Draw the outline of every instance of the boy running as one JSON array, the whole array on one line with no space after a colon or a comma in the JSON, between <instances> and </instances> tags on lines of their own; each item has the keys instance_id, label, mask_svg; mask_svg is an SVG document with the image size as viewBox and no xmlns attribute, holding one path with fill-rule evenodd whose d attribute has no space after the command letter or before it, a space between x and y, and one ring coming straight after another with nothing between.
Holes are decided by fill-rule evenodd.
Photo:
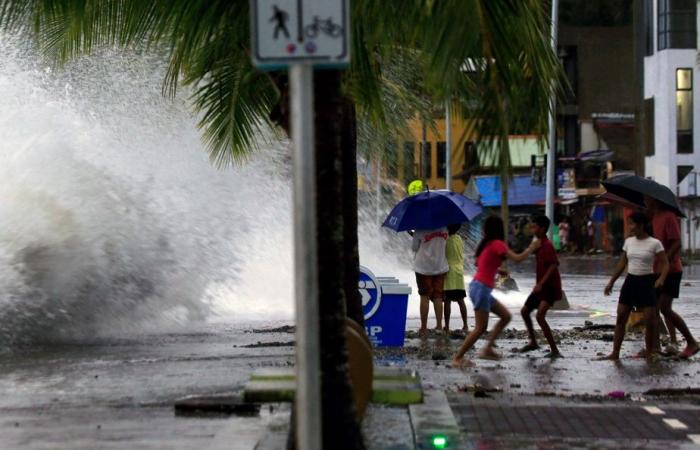
<instances>
[{"instance_id":1,"label":"boy running","mask_svg":"<svg viewBox=\"0 0 700 450\"><path fill-rule=\"evenodd\" d=\"M550 221L546 216L535 216L532 220L532 227L533 233L540 242L540 248L536 252L536 284L521 311L522 317L527 328L529 343L518 351L523 352L528 352L539 348L530 316L533 310L537 310L536 319L550 347L550 351L545 357L554 358L561 357L550 328L546 320L546 314L555 302L562 298L561 280L558 268L559 264L556 252L552 243L547 237Z\"/></svg>"}]
</instances>

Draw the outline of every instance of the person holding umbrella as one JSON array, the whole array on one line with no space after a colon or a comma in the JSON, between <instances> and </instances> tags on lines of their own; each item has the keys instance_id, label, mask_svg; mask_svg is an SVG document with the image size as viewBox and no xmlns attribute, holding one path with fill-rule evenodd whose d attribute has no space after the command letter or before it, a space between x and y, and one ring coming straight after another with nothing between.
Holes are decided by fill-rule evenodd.
<instances>
[{"instance_id":1,"label":"person holding umbrella","mask_svg":"<svg viewBox=\"0 0 700 450\"><path fill-rule=\"evenodd\" d=\"M442 331L443 303L443 288L445 277L449 269L445 251L449 232L445 226L434 230L416 230L413 234L412 248L415 253L414 268L420 301L420 317L421 323L419 331L419 336L425 336L427 332L427 325L430 303L432 302L437 322L436 330Z\"/></svg>"},{"instance_id":2,"label":"person holding umbrella","mask_svg":"<svg viewBox=\"0 0 700 450\"><path fill-rule=\"evenodd\" d=\"M464 223L477 217L482 211L481 206L460 194L445 190L420 192L406 197L394 206L382 225L397 232L414 230L412 248L415 253L414 266L420 299L420 309L421 323L419 334L424 336L427 332L427 324L430 302L432 302L435 310L438 330L442 330L443 299L444 279L449 267L446 255L446 244L448 237L447 225Z\"/></svg>"},{"instance_id":3,"label":"person holding umbrella","mask_svg":"<svg viewBox=\"0 0 700 450\"><path fill-rule=\"evenodd\" d=\"M649 212L652 216L652 225L654 237L662 242L670 264L669 272L664 284L660 288L658 294L658 308L662 315L669 331L671 344L665 351L675 353L677 344L675 332L676 328L682 334L686 341L686 348L679 354L683 358L688 358L696 354L700 348L681 316L672 310L672 303L674 299L679 297L680 288L683 271L680 255L681 243L681 234L679 222L677 216L671 209L667 208L658 200L649 195L644 195L644 202ZM654 329L654 347L658 352L660 348L659 341L659 326ZM659 265L658 260L655 264L655 272L659 274Z\"/></svg>"},{"instance_id":4,"label":"person holding umbrella","mask_svg":"<svg viewBox=\"0 0 700 450\"><path fill-rule=\"evenodd\" d=\"M674 298L678 298L682 276L682 266L680 258L681 241L680 226L677 217L685 217L672 190L652 180L634 175L620 175L601 182L608 192L638 206L645 207L652 216L652 225L654 237L661 241L670 262L670 272L658 294L657 304L667 323L681 332L686 340L687 346L681 354L681 358L688 358L696 354L699 348L697 343L682 318L672 310L672 302ZM656 326L653 335L654 341L653 350L659 352L659 330ZM659 272L658 264L654 271Z\"/></svg>"}]
</instances>

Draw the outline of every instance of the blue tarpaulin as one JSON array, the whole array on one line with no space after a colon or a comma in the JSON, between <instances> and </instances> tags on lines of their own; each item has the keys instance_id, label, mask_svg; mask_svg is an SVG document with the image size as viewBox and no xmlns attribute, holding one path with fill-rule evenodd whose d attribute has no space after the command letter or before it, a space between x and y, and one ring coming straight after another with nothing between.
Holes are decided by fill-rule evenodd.
<instances>
[{"instance_id":1,"label":"blue tarpaulin","mask_svg":"<svg viewBox=\"0 0 700 450\"><path fill-rule=\"evenodd\" d=\"M509 181L508 194L508 206L531 205L544 204L545 198L546 190L544 185L531 185L531 175L516 175ZM501 190L500 176L477 176L475 182L480 195L480 200L483 206L488 207L501 206Z\"/></svg>"}]
</instances>

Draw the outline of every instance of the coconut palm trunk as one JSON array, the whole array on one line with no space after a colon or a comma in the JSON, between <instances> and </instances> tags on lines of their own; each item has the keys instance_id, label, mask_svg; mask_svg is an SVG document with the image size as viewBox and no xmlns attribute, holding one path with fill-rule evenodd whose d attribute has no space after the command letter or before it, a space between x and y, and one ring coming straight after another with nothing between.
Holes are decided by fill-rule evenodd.
<instances>
[{"instance_id":1,"label":"coconut palm trunk","mask_svg":"<svg viewBox=\"0 0 700 450\"><path fill-rule=\"evenodd\" d=\"M347 97L343 97L341 140L342 187L343 211L343 247L344 269L344 284L345 300L347 317L362 325L364 324L363 306L357 286L359 275L358 215L357 153L356 118L356 113L354 105Z\"/></svg>"},{"instance_id":2,"label":"coconut palm trunk","mask_svg":"<svg viewBox=\"0 0 700 450\"><path fill-rule=\"evenodd\" d=\"M356 450L365 448L356 418L352 391L348 375L348 361L344 330L346 314L346 272L356 274L356 264L345 264L349 260L356 260L355 256L346 254L346 234L358 235L356 213L354 223L346 224L344 210L355 210L343 194L352 187L344 187L345 171L352 175L356 160L343 157L343 142L350 142L343 129L346 124L346 112L350 111L341 93L341 72L333 71L317 71L314 92L316 135L316 188L318 264L320 303L321 362L322 432L323 448ZM357 278L355 276L352 291L357 294Z\"/></svg>"}]
</instances>

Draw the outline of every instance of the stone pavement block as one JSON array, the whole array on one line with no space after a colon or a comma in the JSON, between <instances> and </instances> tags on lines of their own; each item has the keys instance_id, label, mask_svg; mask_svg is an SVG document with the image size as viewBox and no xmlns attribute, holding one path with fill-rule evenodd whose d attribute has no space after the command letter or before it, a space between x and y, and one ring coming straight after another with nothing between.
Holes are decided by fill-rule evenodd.
<instances>
[{"instance_id":1,"label":"stone pavement block","mask_svg":"<svg viewBox=\"0 0 700 450\"><path fill-rule=\"evenodd\" d=\"M246 402L259 403L293 402L295 396L296 384L295 380L252 380L245 386L243 397Z\"/></svg>"},{"instance_id":2,"label":"stone pavement block","mask_svg":"<svg viewBox=\"0 0 700 450\"><path fill-rule=\"evenodd\" d=\"M407 405L415 403L420 403L423 399L423 393L420 380L416 372L390 368L381 368L375 375L373 382L372 402L389 405ZM296 382L293 373L286 369L265 369L255 373L245 387L243 397L246 402L261 403L292 402L295 396Z\"/></svg>"},{"instance_id":3,"label":"stone pavement block","mask_svg":"<svg viewBox=\"0 0 700 450\"><path fill-rule=\"evenodd\" d=\"M399 367L382 366L378 366L374 368L374 380L409 380L417 382L420 382L420 377L416 371Z\"/></svg>"},{"instance_id":4,"label":"stone pavement block","mask_svg":"<svg viewBox=\"0 0 700 450\"><path fill-rule=\"evenodd\" d=\"M420 382L413 381L397 380L388 379L384 380L379 380L375 379L373 383L372 402L376 403L392 405L408 405L423 402L423 391Z\"/></svg>"},{"instance_id":5,"label":"stone pavement block","mask_svg":"<svg viewBox=\"0 0 700 450\"><path fill-rule=\"evenodd\" d=\"M295 375L294 368L282 367L269 367L255 370L250 377L251 380L259 381L268 380L295 380Z\"/></svg>"},{"instance_id":6,"label":"stone pavement block","mask_svg":"<svg viewBox=\"0 0 700 450\"><path fill-rule=\"evenodd\" d=\"M420 381L418 373L415 371L399 367L383 366L379 366L374 368L373 376L375 380L399 380L419 382ZM294 368L286 367L270 367L258 369L251 375L250 380L255 381L284 380L295 380L295 375Z\"/></svg>"},{"instance_id":7,"label":"stone pavement block","mask_svg":"<svg viewBox=\"0 0 700 450\"><path fill-rule=\"evenodd\" d=\"M433 449L433 439L437 437L444 437L447 445L443 448L452 449L459 449L466 448L466 444L462 439L460 429L448 402L444 392L431 390L425 392L423 403L410 405L409 410L417 449Z\"/></svg>"}]
</instances>

